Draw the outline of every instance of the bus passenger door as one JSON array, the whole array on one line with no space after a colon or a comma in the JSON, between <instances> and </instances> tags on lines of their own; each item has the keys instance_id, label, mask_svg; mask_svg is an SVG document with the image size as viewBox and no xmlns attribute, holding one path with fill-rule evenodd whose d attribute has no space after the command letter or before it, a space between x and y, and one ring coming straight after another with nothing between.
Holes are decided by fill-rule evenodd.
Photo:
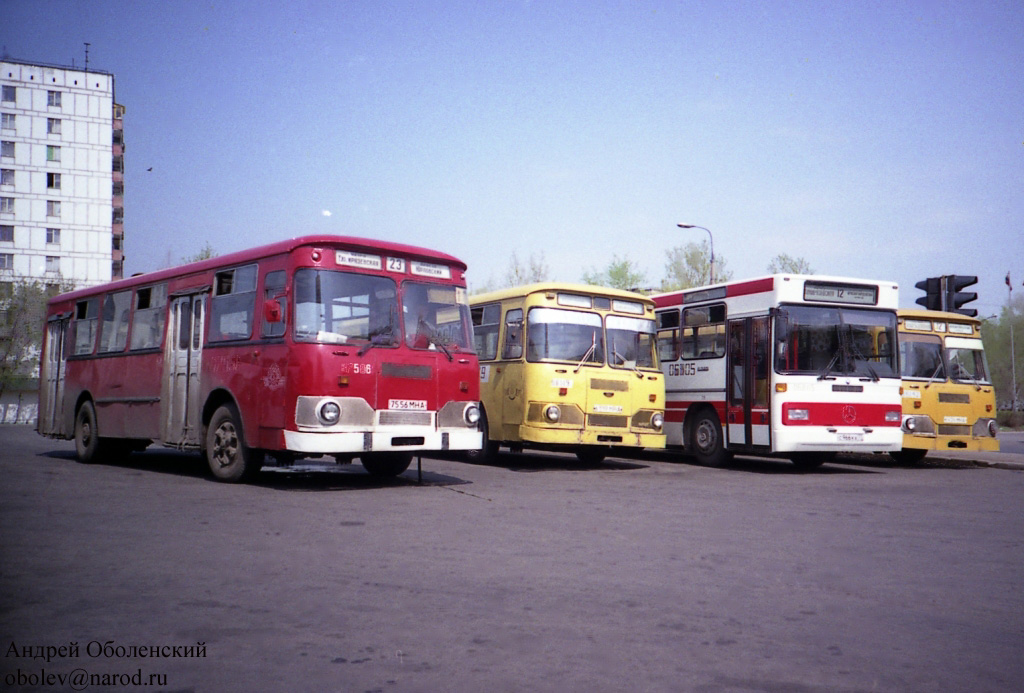
<instances>
[{"instance_id":1,"label":"bus passenger door","mask_svg":"<svg viewBox=\"0 0 1024 693\"><path fill-rule=\"evenodd\" d=\"M71 433L64 430L64 389L66 362L65 340L70 318L58 318L49 322L47 326L47 346L42 361L42 377L45 387L43 391L45 400L41 404L41 411L39 417L39 432L43 434L61 436Z\"/></svg>"},{"instance_id":2,"label":"bus passenger door","mask_svg":"<svg viewBox=\"0 0 1024 693\"><path fill-rule=\"evenodd\" d=\"M770 415L769 411L770 355L769 320L766 316L733 320L728 321L729 338L727 388L727 439L730 446L757 447L770 447Z\"/></svg>"},{"instance_id":3,"label":"bus passenger door","mask_svg":"<svg viewBox=\"0 0 1024 693\"><path fill-rule=\"evenodd\" d=\"M164 425L163 438L165 443L182 446L196 446L200 444L201 428L199 418L199 383L203 330L205 295L195 294L171 299L171 325L168 331L168 354L167 395L164 411Z\"/></svg>"}]
</instances>

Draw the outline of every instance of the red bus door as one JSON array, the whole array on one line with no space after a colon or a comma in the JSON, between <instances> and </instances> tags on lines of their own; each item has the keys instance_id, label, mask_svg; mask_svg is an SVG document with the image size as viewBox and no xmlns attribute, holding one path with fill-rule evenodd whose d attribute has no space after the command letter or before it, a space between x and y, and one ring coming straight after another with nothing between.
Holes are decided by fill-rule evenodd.
<instances>
[{"instance_id":1,"label":"red bus door","mask_svg":"<svg viewBox=\"0 0 1024 693\"><path fill-rule=\"evenodd\" d=\"M769 319L765 317L728 320L728 337L727 428L727 439L730 446L749 447L770 447L770 414L769 405L770 357Z\"/></svg>"},{"instance_id":2,"label":"red bus door","mask_svg":"<svg viewBox=\"0 0 1024 693\"><path fill-rule=\"evenodd\" d=\"M163 438L166 443L184 446L196 446L200 444L201 428L199 420L199 381L203 340L203 321L205 301L205 294L194 294L172 298L170 311L171 323L167 331L168 353L165 385L167 393L165 400Z\"/></svg>"},{"instance_id":3,"label":"red bus door","mask_svg":"<svg viewBox=\"0 0 1024 693\"><path fill-rule=\"evenodd\" d=\"M48 321L47 329L47 348L42 360L42 377L45 383L44 397L45 401L41 403L41 411L39 417L39 431L44 434L62 436L70 432L64 430L64 389L66 362L65 340L70 318L62 317Z\"/></svg>"}]
</instances>

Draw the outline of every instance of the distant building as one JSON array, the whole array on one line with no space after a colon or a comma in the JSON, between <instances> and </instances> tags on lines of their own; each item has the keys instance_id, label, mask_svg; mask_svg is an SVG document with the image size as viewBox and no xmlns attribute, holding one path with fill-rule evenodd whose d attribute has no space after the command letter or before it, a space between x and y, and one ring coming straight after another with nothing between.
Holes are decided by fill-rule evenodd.
<instances>
[{"instance_id":1,"label":"distant building","mask_svg":"<svg viewBox=\"0 0 1024 693\"><path fill-rule=\"evenodd\" d=\"M115 103L113 75L107 72L6 60L0 61L0 83L2 87L0 135L0 170L0 284L31 279L49 284L73 282L77 286L92 285L124 277L123 226L124 165L123 106Z\"/></svg>"}]
</instances>

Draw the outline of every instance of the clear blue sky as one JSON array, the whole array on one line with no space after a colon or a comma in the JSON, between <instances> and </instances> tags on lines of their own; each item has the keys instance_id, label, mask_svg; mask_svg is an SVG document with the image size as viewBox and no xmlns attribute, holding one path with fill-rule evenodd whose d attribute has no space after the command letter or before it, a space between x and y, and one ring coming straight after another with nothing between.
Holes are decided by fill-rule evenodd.
<instances>
[{"instance_id":1,"label":"clear blue sky","mask_svg":"<svg viewBox=\"0 0 1024 693\"><path fill-rule=\"evenodd\" d=\"M765 274L769 259L781 252L806 258L817 272L899 281L903 306L914 306L916 280L943 274L978 274L981 315L995 314L1006 301L1005 274L1011 271L1017 296L1024 292L1024 7L1020 0L969 2L601 2L597 1L167 2L0 0L0 45L12 59L82 66L87 40L92 67L116 74L116 99L126 106L126 271L150 271L200 251L208 237L219 254L314 231L366 236L435 247L467 261L472 285L503 275L512 249L522 258L542 252L556 279L578 281L586 268L604 268L616 253L639 264L652 286L663 278L665 249L708 237L704 231L676 229L677 222L705 225L713 231L715 252L739 278Z\"/></svg>"}]
</instances>

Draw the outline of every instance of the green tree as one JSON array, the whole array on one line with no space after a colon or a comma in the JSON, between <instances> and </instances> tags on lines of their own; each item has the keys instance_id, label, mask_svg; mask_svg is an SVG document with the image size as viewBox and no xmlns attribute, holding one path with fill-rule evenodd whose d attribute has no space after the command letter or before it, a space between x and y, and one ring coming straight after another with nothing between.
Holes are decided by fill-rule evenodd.
<instances>
[{"instance_id":1,"label":"green tree","mask_svg":"<svg viewBox=\"0 0 1024 693\"><path fill-rule=\"evenodd\" d=\"M789 256L788 254L783 253L774 257L770 262L768 266L768 273L773 274L783 273L790 274L815 274L808 261L801 257L797 258Z\"/></svg>"},{"instance_id":2,"label":"green tree","mask_svg":"<svg viewBox=\"0 0 1024 693\"><path fill-rule=\"evenodd\" d=\"M997 319L987 319L982 321L982 335L993 384L996 390L997 406L1001 409L1010 409L1014 396L1014 386L1013 375L1016 370L1016 394L1018 407L1024 406L1024 295L1013 298L1008 304L1004 305ZM1018 416L1017 426L1024 416ZM1011 342L1014 350L1011 355Z\"/></svg>"},{"instance_id":3,"label":"green tree","mask_svg":"<svg viewBox=\"0 0 1024 693\"><path fill-rule=\"evenodd\" d=\"M495 280L493 276L484 283L474 288L471 293L475 294L484 293L499 289L550 280L550 269L546 262L543 252L536 254L531 254L526 262L522 262L514 250L509 259L509 264L500 280Z\"/></svg>"},{"instance_id":4,"label":"green tree","mask_svg":"<svg viewBox=\"0 0 1024 693\"><path fill-rule=\"evenodd\" d=\"M708 284L710 279L711 259L710 244L706 241L698 242L690 242L683 246L677 246L668 250L665 268L666 276L662 283L662 290L671 291L695 287ZM731 280L734 273L726 269L727 262L724 257L719 256L715 257L715 283Z\"/></svg>"},{"instance_id":5,"label":"green tree","mask_svg":"<svg viewBox=\"0 0 1024 693\"><path fill-rule=\"evenodd\" d=\"M35 280L24 281L0 282L0 396L6 391L22 388L28 385L32 378L38 377L39 365L47 302L51 297L73 288L73 284L65 280L51 285Z\"/></svg>"},{"instance_id":6,"label":"green tree","mask_svg":"<svg viewBox=\"0 0 1024 693\"><path fill-rule=\"evenodd\" d=\"M181 260L182 264L187 264L217 257L218 253L213 248L208 240L200 251L193 255L184 257Z\"/></svg>"},{"instance_id":7,"label":"green tree","mask_svg":"<svg viewBox=\"0 0 1024 693\"><path fill-rule=\"evenodd\" d=\"M605 269L599 271L593 268L583 273L582 278L583 283L598 286L629 290L641 288L646 281L646 274L628 258L620 258L616 254L613 259Z\"/></svg>"}]
</instances>

